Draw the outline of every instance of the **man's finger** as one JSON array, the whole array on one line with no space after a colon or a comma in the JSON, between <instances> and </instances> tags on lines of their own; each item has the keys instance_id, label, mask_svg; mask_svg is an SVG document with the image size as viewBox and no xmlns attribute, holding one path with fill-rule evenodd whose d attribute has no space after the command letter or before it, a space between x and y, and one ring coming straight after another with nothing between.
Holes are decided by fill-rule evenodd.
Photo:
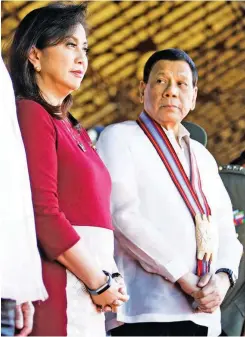
<instances>
[{"instance_id":1,"label":"man's finger","mask_svg":"<svg viewBox=\"0 0 245 337\"><path fill-rule=\"evenodd\" d=\"M212 308L210 308L204 309L200 307L196 308L195 313L210 313L210 314L217 310L219 307L219 305L214 306L216 305L212 306Z\"/></svg>"},{"instance_id":2,"label":"man's finger","mask_svg":"<svg viewBox=\"0 0 245 337\"><path fill-rule=\"evenodd\" d=\"M216 291L217 287L216 288L216 284L213 280L213 277L211 277L207 285L205 286L200 290L196 292L192 293L192 296L196 299L197 299L208 296L209 295L215 291Z\"/></svg>"},{"instance_id":3,"label":"man's finger","mask_svg":"<svg viewBox=\"0 0 245 337\"><path fill-rule=\"evenodd\" d=\"M206 306L213 302L217 302L217 304L220 300L220 297L214 292L205 297L198 299L196 299L197 303L202 306Z\"/></svg>"},{"instance_id":4,"label":"man's finger","mask_svg":"<svg viewBox=\"0 0 245 337\"><path fill-rule=\"evenodd\" d=\"M215 300L209 302L206 304L199 304L199 307L203 310L208 310L218 306L219 305L219 301L217 297L216 299L213 299Z\"/></svg>"},{"instance_id":5,"label":"man's finger","mask_svg":"<svg viewBox=\"0 0 245 337\"><path fill-rule=\"evenodd\" d=\"M203 288L199 291L195 292L192 293L192 296L193 298L199 300L197 299L203 298L213 293L214 290L213 289L207 286ZM207 289L204 288L208 287Z\"/></svg>"},{"instance_id":6,"label":"man's finger","mask_svg":"<svg viewBox=\"0 0 245 337\"><path fill-rule=\"evenodd\" d=\"M23 314L21 309L21 305L16 305L15 312L16 317L15 318L15 325L16 329L22 329L24 325Z\"/></svg>"},{"instance_id":7,"label":"man's finger","mask_svg":"<svg viewBox=\"0 0 245 337\"><path fill-rule=\"evenodd\" d=\"M20 332L20 333L15 336L27 336L31 333L32 329L33 328L28 327L24 327Z\"/></svg>"},{"instance_id":8,"label":"man's finger","mask_svg":"<svg viewBox=\"0 0 245 337\"><path fill-rule=\"evenodd\" d=\"M33 327L33 323L34 307L31 302L26 302L21 305L21 312L22 310L24 324L23 325L23 330L22 328L18 335L21 336L28 336L31 332Z\"/></svg>"},{"instance_id":9,"label":"man's finger","mask_svg":"<svg viewBox=\"0 0 245 337\"><path fill-rule=\"evenodd\" d=\"M199 281L197 285L198 287L202 288L206 286L210 280L212 276L209 272L208 274L204 275L205 276L200 277Z\"/></svg>"}]
</instances>

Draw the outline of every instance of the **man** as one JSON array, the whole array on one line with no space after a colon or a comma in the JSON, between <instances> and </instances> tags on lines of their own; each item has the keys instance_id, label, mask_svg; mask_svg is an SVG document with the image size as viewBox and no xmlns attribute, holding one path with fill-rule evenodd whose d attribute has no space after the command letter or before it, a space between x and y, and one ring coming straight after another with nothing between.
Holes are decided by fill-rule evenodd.
<instances>
[{"instance_id":1,"label":"man","mask_svg":"<svg viewBox=\"0 0 245 337\"><path fill-rule=\"evenodd\" d=\"M177 49L167 49L153 54L146 63L144 69L144 77L139 86L141 101L145 106L137 121L130 121L110 126L103 131L98 142L99 153L110 171L113 186L112 193L112 211L115 229L116 245L115 253L119 270L124 276L130 298L117 315L117 322L112 320L108 322L112 335L134 336L139 335L218 335L220 331L220 305L228 289L235 284L242 248L236 237L232 217L232 210L230 200L220 179L215 161L209 152L199 143L190 139L188 132L180 123L195 106L197 94L197 71L194 63L186 53ZM114 328L123 323L120 327Z\"/></svg>"},{"instance_id":2,"label":"man","mask_svg":"<svg viewBox=\"0 0 245 337\"><path fill-rule=\"evenodd\" d=\"M243 254L239 270L239 277L234 288L230 289L221 307L222 326L224 334L230 336L245 336L245 255ZM245 251L245 196L244 192L245 188L245 169L241 165L244 165L245 161L241 155L240 159L240 165L226 165L219 167L219 172L222 180L232 201L235 227L238 237Z\"/></svg>"},{"instance_id":3,"label":"man","mask_svg":"<svg viewBox=\"0 0 245 337\"><path fill-rule=\"evenodd\" d=\"M34 310L31 301L44 300L48 297L42 281L41 264L37 246L29 180L24 148L21 137L16 114L15 101L11 80L1 57L0 58L0 69L2 85L0 105L1 105L0 114L1 118L0 129L0 213L1 237L1 335L6 336L13 336L17 327L19 335L26 336L32 331L33 316Z\"/></svg>"}]
</instances>

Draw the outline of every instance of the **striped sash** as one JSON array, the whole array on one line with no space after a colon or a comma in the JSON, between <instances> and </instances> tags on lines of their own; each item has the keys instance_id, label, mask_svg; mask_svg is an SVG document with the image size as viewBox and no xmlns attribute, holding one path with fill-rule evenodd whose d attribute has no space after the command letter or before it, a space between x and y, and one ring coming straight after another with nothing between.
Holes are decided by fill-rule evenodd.
<instances>
[{"instance_id":1,"label":"striped sash","mask_svg":"<svg viewBox=\"0 0 245 337\"><path fill-rule=\"evenodd\" d=\"M189 147L190 161L190 173L191 171L190 179L188 178L182 165L173 147L161 126L146 113L142 112L138 118L137 122L151 142L155 148L163 163L168 171L170 176L192 215L194 220L198 218L202 220L203 215L207 216L205 222L211 216L211 211L206 198L202 189L200 175L196 159L194 154ZM200 276L204 275L210 271L211 259L206 260L206 255L201 259L197 259L197 275ZM196 221L193 222L197 225Z\"/></svg>"}]
</instances>

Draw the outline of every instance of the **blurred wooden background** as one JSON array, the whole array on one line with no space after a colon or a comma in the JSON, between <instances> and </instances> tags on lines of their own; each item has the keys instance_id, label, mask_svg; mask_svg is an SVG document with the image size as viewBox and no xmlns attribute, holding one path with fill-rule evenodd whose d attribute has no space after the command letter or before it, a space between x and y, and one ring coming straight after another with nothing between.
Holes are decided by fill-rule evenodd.
<instances>
[{"instance_id":1,"label":"blurred wooden background","mask_svg":"<svg viewBox=\"0 0 245 337\"><path fill-rule=\"evenodd\" d=\"M188 116L187 120L197 123L203 127L208 133L208 147L219 163L227 163L239 156L245 147L245 2L239 1L89 1L87 22L90 29L88 38L90 50L89 55L89 69L79 90L74 93L74 104L71 112L88 128L97 125L106 125L114 122L135 118L142 108L139 102L138 89L138 83L142 76L143 66L146 60L154 51L172 47L183 49L192 57L197 66L199 74L197 108ZM49 4L45 1L2 1L2 45L3 55L7 60L8 46L16 27L21 19L31 10Z\"/></svg>"}]
</instances>

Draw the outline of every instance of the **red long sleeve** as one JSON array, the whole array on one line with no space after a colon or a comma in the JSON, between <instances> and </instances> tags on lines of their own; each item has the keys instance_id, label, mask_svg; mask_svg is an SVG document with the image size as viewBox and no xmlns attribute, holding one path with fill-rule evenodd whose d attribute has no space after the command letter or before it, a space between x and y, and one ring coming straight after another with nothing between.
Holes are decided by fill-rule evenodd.
<instances>
[{"instance_id":1,"label":"red long sleeve","mask_svg":"<svg viewBox=\"0 0 245 337\"><path fill-rule=\"evenodd\" d=\"M58 184L57 177L58 166L56 145L57 141L56 129L52 118L43 107L35 102L28 100L22 100L17 103L18 109L18 117L21 131L26 152L32 192L33 203L35 215L36 228L39 245L47 257L52 260L71 247L80 239L78 235L64 214L60 209L59 205L57 188Z\"/></svg>"}]
</instances>

